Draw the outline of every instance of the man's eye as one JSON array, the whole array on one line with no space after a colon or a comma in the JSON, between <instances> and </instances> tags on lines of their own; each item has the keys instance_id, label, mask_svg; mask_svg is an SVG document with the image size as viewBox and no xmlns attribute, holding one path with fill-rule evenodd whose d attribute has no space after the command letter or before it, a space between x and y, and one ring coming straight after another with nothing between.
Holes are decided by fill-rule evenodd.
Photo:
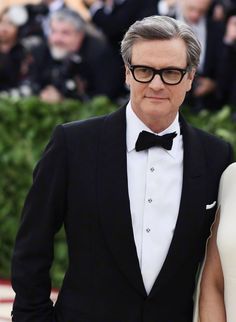
<instances>
[{"instance_id":1,"label":"man's eye","mask_svg":"<svg viewBox=\"0 0 236 322\"><path fill-rule=\"evenodd\" d=\"M146 73L144 72L148 72L151 71L147 68L141 68L139 69L140 71Z\"/></svg>"},{"instance_id":2,"label":"man's eye","mask_svg":"<svg viewBox=\"0 0 236 322\"><path fill-rule=\"evenodd\" d=\"M174 80L173 81L180 79L182 75L180 71L178 70L164 70L163 73L163 77L168 80L170 81Z\"/></svg>"},{"instance_id":3,"label":"man's eye","mask_svg":"<svg viewBox=\"0 0 236 322\"><path fill-rule=\"evenodd\" d=\"M142 67L140 68L139 68L135 71L138 73L144 75L148 75L152 74L152 70L148 68Z\"/></svg>"},{"instance_id":4,"label":"man's eye","mask_svg":"<svg viewBox=\"0 0 236 322\"><path fill-rule=\"evenodd\" d=\"M166 70L164 71L165 75L172 76L179 76L181 74L180 71L176 70Z\"/></svg>"}]
</instances>

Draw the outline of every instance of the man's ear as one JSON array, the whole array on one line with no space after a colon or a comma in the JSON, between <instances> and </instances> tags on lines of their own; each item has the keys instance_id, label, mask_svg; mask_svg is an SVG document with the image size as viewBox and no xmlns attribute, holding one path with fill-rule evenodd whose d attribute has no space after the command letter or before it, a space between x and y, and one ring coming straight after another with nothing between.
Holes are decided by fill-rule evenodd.
<instances>
[{"instance_id":1,"label":"man's ear","mask_svg":"<svg viewBox=\"0 0 236 322\"><path fill-rule=\"evenodd\" d=\"M187 92L191 90L193 80L194 80L196 72L196 69L194 68L192 69L188 72L187 79L188 77L188 83Z\"/></svg>"},{"instance_id":2,"label":"man's ear","mask_svg":"<svg viewBox=\"0 0 236 322\"><path fill-rule=\"evenodd\" d=\"M190 69L192 70L188 72L188 78L192 81L193 81L196 73L196 69L194 68L192 69Z\"/></svg>"},{"instance_id":3,"label":"man's ear","mask_svg":"<svg viewBox=\"0 0 236 322\"><path fill-rule=\"evenodd\" d=\"M125 66L125 81L127 86L129 87L130 85L130 80L131 74L130 70L127 66L126 64Z\"/></svg>"}]
</instances>

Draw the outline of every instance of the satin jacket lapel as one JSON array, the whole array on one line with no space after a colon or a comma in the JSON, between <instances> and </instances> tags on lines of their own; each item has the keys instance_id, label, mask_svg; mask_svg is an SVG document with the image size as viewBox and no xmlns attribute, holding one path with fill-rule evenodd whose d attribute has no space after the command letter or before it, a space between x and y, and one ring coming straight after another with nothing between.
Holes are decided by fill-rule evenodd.
<instances>
[{"instance_id":1,"label":"satin jacket lapel","mask_svg":"<svg viewBox=\"0 0 236 322\"><path fill-rule=\"evenodd\" d=\"M179 265L180 268L186 256L188 242L191 243L192 238L196 238L194 232L201 227L202 219L201 213L203 213L206 202L205 198L206 194L206 167L203 148L197 136L192 127L191 127L181 118L181 128L183 136L184 154L184 158L183 185L179 213L174 234L166 259L160 272L156 280L149 296L151 297L160 289L173 273L173 265L177 271Z\"/></svg>"},{"instance_id":2,"label":"satin jacket lapel","mask_svg":"<svg viewBox=\"0 0 236 322\"><path fill-rule=\"evenodd\" d=\"M108 245L121 271L132 285L144 296L146 296L146 292L144 287L138 260L133 233L132 225L128 192L127 175L126 148L126 122L125 107L110 115L105 119L103 133L102 133L100 150L99 175L99 188L100 214L101 222Z\"/></svg>"}]
</instances>

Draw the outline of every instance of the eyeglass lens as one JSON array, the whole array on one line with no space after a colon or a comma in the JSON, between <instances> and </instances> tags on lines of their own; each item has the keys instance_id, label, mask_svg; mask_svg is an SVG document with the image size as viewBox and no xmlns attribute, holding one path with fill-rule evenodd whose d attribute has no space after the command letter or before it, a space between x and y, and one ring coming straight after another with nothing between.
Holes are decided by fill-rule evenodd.
<instances>
[{"instance_id":1,"label":"eyeglass lens","mask_svg":"<svg viewBox=\"0 0 236 322\"><path fill-rule=\"evenodd\" d=\"M157 72L158 71L150 67L134 66L133 70L134 76L137 81L145 82L149 82L150 81L154 78L155 74L159 74L163 82L170 84L175 84L179 82L183 76L183 74L180 70L176 69L163 69Z\"/></svg>"}]
</instances>

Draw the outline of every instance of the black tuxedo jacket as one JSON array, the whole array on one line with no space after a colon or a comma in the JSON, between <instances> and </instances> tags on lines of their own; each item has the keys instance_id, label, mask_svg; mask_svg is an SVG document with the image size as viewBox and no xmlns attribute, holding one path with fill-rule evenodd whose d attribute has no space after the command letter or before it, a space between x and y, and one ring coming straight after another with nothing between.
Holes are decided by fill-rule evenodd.
<instances>
[{"instance_id":1,"label":"black tuxedo jacket","mask_svg":"<svg viewBox=\"0 0 236 322\"><path fill-rule=\"evenodd\" d=\"M126 149L126 120L124 107L109 115L63 125L57 127L47 148L34 173L34 181L25 203L21 225L17 236L12 263L12 282L16 295L13 310L14 321L21 322L192 322L193 297L196 271L203 256L206 241L215 212L215 206L207 211L206 206L217 200L218 185L221 174L231 161L232 153L230 145L211 135L190 127L182 118L181 123L184 146L184 166L182 198L176 227L167 257L151 291L147 297L143 283L136 251L132 227L127 184ZM68 245L69 264L58 299L54 307L49 299L51 289L49 271L53 258L53 237L64 222Z\"/></svg>"}]
</instances>

